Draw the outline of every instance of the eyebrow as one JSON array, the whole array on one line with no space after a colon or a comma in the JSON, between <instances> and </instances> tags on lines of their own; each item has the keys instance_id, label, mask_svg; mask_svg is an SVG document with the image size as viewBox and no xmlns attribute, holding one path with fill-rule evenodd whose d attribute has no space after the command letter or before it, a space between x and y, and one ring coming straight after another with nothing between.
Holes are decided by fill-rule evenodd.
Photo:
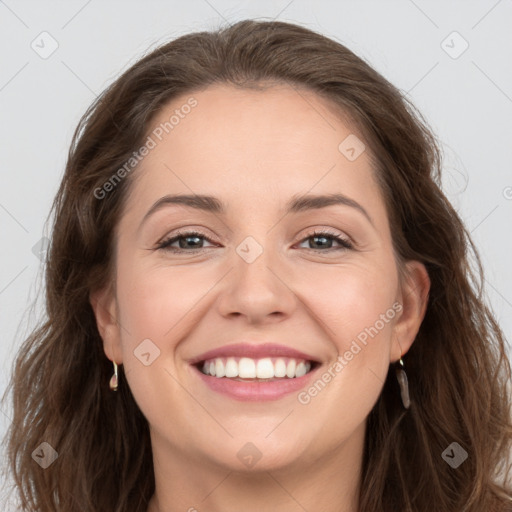
<instances>
[{"instance_id":1,"label":"eyebrow","mask_svg":"<svg viewBox=\"0 0 512 512\"><path fill-rule=\"evenodd\" d=\"M354 200L342 194L329 194L327 195L311 195L293 196L288 202L285 207L285 213L297 213L309 210L319 209L334 205L344 205L355 209L364 215L370 223L374 226L373 220L364 207ZM151 215L169 205L181 205L207 212L218 214L225 214L226 208L220 200L213 196L192 194L194 195L167 195L157 200L151 207L145 215L140 225L140 228Z\"/></svg>"}]
</instances>

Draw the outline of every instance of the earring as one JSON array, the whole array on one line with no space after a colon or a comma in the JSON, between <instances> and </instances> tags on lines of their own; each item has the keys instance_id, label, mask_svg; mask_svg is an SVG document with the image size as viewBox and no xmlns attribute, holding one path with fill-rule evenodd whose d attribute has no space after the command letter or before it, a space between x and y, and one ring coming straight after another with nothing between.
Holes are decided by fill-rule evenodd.
<instances>
[{"instance_id":1,"label":"earring","mask_svg":"<svg viewBox=\"0 0 512 512\"><path fill-rule=\"evenodd\" d=\"M399 362L402 368L396 368L396 374L398 382L399 383L402 402L405 409L408 409L410 405L410 401L408 381L406 373L404 369L403 370L404 364L402 358L400 358Z\"/></svg>"},{"instance_id":2,"label":"earring","mask_svg":"<svg viewBox=\"0 0 512 512\"><path fill-rule=\"evenodd\" d=\"M114 373L111 378L110 381L109 385L111 390L116 391L117 391L118 387L118 366L114 361L113 363L114 369Z\"/></svg>"}]
</instances>

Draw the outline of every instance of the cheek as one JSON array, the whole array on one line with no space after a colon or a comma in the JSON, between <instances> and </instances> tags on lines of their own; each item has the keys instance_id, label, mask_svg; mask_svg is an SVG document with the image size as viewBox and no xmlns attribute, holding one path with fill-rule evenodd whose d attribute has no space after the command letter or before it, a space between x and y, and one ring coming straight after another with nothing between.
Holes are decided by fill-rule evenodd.
<instances>
[{"instance_id":1,"label":"cheek","mask_svg":"<svg viewBox=\"0 0 512 512\"><path fill-rule=\"evenodd\" d=\"M337 298L336 303L324 300L323 307L316 298L317 307L316 311L323 323L337 354L321 370L311 386L299 394L297 398L302 411L312 418L323 418L323 422L317 423L310 428L316 428L318 440L344 439L360 425L368 415L375 404L382 390L390 364L390 353L393 327L400 310L400 304L394 301L394 296L389 285L378 287L365 287L360 280L351 281L348 277L344 282L345 286L336 293Z\"/></svg>"},{"instance_id":2,"label":"cheek","mask_svg":"<svg viewBox=\"0 0 512 512\"><path fill-rule=\"evenodd\" d=\"M303 294L308 306L318 319L317 324L322 327L324 337L328 337L337 353L329 363L326 370L320 376L321 381L311 394L320 393L328 400L333 400L333 408L337 403L348 409L369 411L377 398L388 372L393 328L402 306L395 300L398 287L398 278L393 260L382 258L378 262L326 268L305 280L303 290L310 290ZM330 391L324 392L324 385Z\"/></svg>"},{"instance_id":3,"label":"cheek","mask_svg":"<svg viewBox=\"0 0 512 512\"><path fill-rule=\"evenodd\" d=\"M342 265L320 267L313 272L304 272L294 278L296 283L301 283L296 289L309 308L321 322L319 322L331 339L336 341L340 351L361 333L363 341L365 329L370 328L376 324L381 338L390 337L391 323L397 312L392 307L396 299L398 284L398 279L393 260L386 261L382 258L379 262L354 260ZM381 316L386 314L385 323L381 322ZM372 329L373 337L378 336Z\"/></svg>"},{"instance_id":4,"label":"cheek","mask_svg":"<svg viewBox=\"0 0 512 512\"><path fill-rule=\"evenodd\" d=\"M215 281L209 273L188 270L184 267L146 266L143 262L126 259L118 262L117 295L119 305L124 372L135 401L152 426L160 426L169 424L168 412L180 410L180 420L185 425L193 424L194 420L192 412L198 417L201 413L193 407L194 402L179 383L180 377L176 372L175 349L179 342L187 336L192 326L197 323L201 308L205 307L204 296ZM180 430L166 432L166 437L178 443Z\"/></svg>"},{"instance_id":5,"label":"cheek","mask_svg":"<svg viewBox=\"0 0 512 512\"><path fill-rule=\"evenodd\" d=\"M126 328L123 333L125 340L129 339L133 342L139 342L145 338L150 338L163 347L161 342L165 339L167 345L179 337L180 328L188 323L189 316L193 316L194 307L205 295L213 283L211 274L197 269L193 270L180 266L172 268L162 265L147 267L140 263L131 265L127 262L118 265L118 283L117 292L119 303L121 320Z\"/></svg>"}]
</instances>

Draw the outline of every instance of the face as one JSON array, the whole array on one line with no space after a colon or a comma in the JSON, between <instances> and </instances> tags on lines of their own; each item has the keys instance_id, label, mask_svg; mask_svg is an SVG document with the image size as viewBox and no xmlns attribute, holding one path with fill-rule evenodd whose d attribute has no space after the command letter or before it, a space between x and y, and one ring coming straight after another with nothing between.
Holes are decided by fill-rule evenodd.
<instances>
[{"instance_id":1,"label":"face","mask_svg":"<svg viewBox=\"0 0 512 512\"><path fill-rule=\"evenodd\" d=\"M106 317L95 307L106 356L124 366L125 377L160 449L190 459L243 471L245 455L262 455L257 469L272 469L321 460L364 434L365 420L380 395L390 363L408 351L421 322L427 285L423 266L409 262L410 283L399 280L385 204L375 180L368 148L364 151L362 137L340 119L323 99L308 91L298 92L284 85L261 90L242 90L219 84L202 91L175 99L156 116L149 134L155 144L133 173L130 193L117 229L115 294L97 295L110 315ZM179 109L179 121L166 133L160 128ZM182 108L192 96L197 103L193 108ZM191 196L189 203L169 196Z\"/></svg>"}]
</instances>

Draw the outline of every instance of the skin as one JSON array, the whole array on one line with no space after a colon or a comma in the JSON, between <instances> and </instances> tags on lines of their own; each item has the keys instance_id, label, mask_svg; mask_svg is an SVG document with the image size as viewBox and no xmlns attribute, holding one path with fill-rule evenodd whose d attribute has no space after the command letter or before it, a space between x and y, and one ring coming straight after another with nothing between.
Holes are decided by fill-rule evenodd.
<instances>
[{"instance_id":1,"label":"skin","mask_svg":"<svg viewBox=\"0 0 512 512\"><path fill-rule=\"evenodd\" d=\"M366 418L380 395L389 366L410 349L424 316L430 283L425 267L419 262L406 262L407 279L400 281L383 197L375 181L368 149L351 162L338 149L340 142L355 131L341 121L327 102L310 92L275 84L265 90L243 90L219 84L193 94L199 104L145 157L137 171L117 232L115 285L90 295L107 358L123 365L128 384L150 427L157 490L147 511L247 512L321 510L327 512L357 512ZM245 340L277 342L304 351L322 362L319 377L349 349L354 339L397 302L403 307L307 405L299 403L296 392L275 401L240 402L210 390L194 372L187 361L211 349ZM140 227L144 215L160 197L175 193L213 195L227 205L225 214L207 212L180 205L169 205L150 216ZM283 207L293 195L343 193L365 208L372 222L353 206L337 205L284 215ZM187 240L197 251L182 248L180 254L156 249L157 243L178 230L199 229L212 240ZM249 264L235 250L250 235L264 248L262 254ZM161 351L148 367L134 355L134 349L147 338ZM344 249L333 238L315 245L312 233L326 229L354 242L354 249ZM250 441L262 455L258 462L249 468L236 455ZM192 94L177 98L159 112L152 126L165 122Z\"/></svg>"}]
</instances>

